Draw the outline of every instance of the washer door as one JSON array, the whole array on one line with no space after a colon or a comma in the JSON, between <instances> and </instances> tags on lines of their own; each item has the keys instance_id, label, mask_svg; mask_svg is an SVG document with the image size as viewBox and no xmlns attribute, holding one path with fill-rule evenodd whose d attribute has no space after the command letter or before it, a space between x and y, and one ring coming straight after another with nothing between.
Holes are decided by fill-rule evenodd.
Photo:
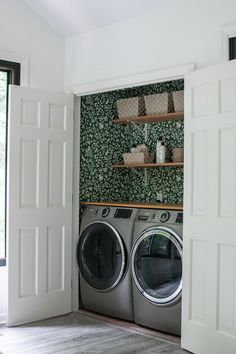
<instances>
[{"instance_id":1,"label":"washer door","mask_svg":"<svg viewBox=\"0 0 236 354\"><path fill-rule=\"evenodd\" d=\"M77 259L81 274L88 285L97 290L102 291L107 291L112 289L120 282L125 270L126 261L124 245L120 236L116 229L111 225L105 222L95 222L88 225L81 234L80 237L77 249Z\"/></svg>"},{"instance_id":2,"label":"washer door","mask_svg":"<svg viewBox=\"0 0 236 354\"><path fill-rule=\"evenodd\" d=\"M145 298L155 304L160 305L169 305L175 303L181 298L182 286L182 239L171 229L164 227L151 227L143 232L139 237L134 245L132 252L132 273L135 284Z\"/></svg>"}]
</instances>

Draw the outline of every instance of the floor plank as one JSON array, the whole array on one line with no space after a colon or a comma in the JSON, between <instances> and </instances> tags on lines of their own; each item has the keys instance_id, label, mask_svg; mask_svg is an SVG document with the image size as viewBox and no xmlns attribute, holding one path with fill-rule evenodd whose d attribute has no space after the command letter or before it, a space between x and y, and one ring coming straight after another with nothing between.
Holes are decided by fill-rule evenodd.
<instances>
[{"instance_id":1,"label":"floor plank","mask_svg":"<svg viewBox=\"0 0 236 354\"><path fill-rule=\"evenodd\" d=\"M188 353L180 348L179 338L165 334L161 334L151 330L145 329L128 322L113 319L109 319L104 316L84 312L82 313L74 313L64 316L9 328L0 326L0 353L5 354L51 354L55 353L70 354L162 354L184 354Z\"/></svg>"}]
</instances>

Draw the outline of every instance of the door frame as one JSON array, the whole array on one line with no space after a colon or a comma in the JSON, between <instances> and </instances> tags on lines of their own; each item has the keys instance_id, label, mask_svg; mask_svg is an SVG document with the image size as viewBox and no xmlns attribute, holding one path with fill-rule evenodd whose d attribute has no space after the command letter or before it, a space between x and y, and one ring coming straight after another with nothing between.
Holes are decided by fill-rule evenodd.
<instances>
[{"instance_id":1,"label":"door frame","mask_svg":"<svg viewBox=\"0 0 236 354\"><path fill-rule=\"evenodd\" d=\"M160 69L162 70L149 71L137 74L104 81L96 82L72 87L70 93L72 93L77 97L74 101L75 108L74 109L74 145L73 168L73 211L72 209L73 217L72 226L73 238L72 242L73 246L72 263L72 311L79 311L79 306L78 269L77 265L76 252L79 234L79 222L80 214L79 207L80 203L79 190L80 152L80 119L81 115L80 108L81 96L90 95L98 93L106 92L138 86L146 85L175 80L184 79L185 81L185 75L190 72L195 70L195 64L187 64L181 66L166 68Z\"/></svg>"}]
</instances>

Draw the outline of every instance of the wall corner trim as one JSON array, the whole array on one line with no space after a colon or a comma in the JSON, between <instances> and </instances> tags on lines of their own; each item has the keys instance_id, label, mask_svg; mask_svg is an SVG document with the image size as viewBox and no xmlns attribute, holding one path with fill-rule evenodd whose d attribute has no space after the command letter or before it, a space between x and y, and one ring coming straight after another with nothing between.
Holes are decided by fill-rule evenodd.
<instances>
[{"instance_id":1,"label":"wall corner trim","mask_svg":"<svg viewBox=\"0 0 236 354\"><path fill-rule=\"evenodd\" d=\"M80 96L110 91L131 87L146 85L161 82L175 80L184 78L185 74L195 70L195 64L186 64L188 65L176 66L178 67L165 68L160 70L144 72L139 74L122 77L116 78L110 80L93 82L79 85L72 87L72 91L75 95Z\"/></svg>"}]
</instances>

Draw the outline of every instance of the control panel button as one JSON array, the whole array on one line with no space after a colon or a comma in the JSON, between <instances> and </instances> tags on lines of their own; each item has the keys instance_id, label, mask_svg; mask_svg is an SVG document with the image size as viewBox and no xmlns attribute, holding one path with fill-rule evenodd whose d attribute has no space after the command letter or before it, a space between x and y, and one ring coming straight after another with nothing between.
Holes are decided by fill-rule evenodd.
<instances>
[{"instance_id":1,"label":"control panel button","mask_svg":"<svg viewBox=\"0 0 236 354\"><path fill-rule=\"evenodd\" d=\"M183 213L181 212L182 213L178 213L177 217L175 222L181 224L183 223Z\"/></svg>"},{"instance_id":2,"label":"control panel button","mask_svg":"<svg viewBox=\"0 0 236 354\"><path fill-rule=\"evenodd\" d=\"M149 220L149 215L139 215L138 218L138 220L147 221Z\"/></svg>"},{"instance_id":3,"label":"control panel button","mask_svg":"<svg viewBox=\"0 0 236 354\"><path fill-rule=\"evenodd\" d=\"M110 212L110 208L107 207L103 209L101 215L102 213L102 217L107 217L108 216Z\"/></svg>"},{"instance_id":4,"label":"control panel button","mask_svg":"<svg viewBox=\"0 0 236 354\"><path fill-rule=\"evenodd\" d=\"M161 213L160 217L160 221L163 222L163 223L168 221L170 217L170 213L167 211L165 211Z\"/></svg>"}]
</instances>

